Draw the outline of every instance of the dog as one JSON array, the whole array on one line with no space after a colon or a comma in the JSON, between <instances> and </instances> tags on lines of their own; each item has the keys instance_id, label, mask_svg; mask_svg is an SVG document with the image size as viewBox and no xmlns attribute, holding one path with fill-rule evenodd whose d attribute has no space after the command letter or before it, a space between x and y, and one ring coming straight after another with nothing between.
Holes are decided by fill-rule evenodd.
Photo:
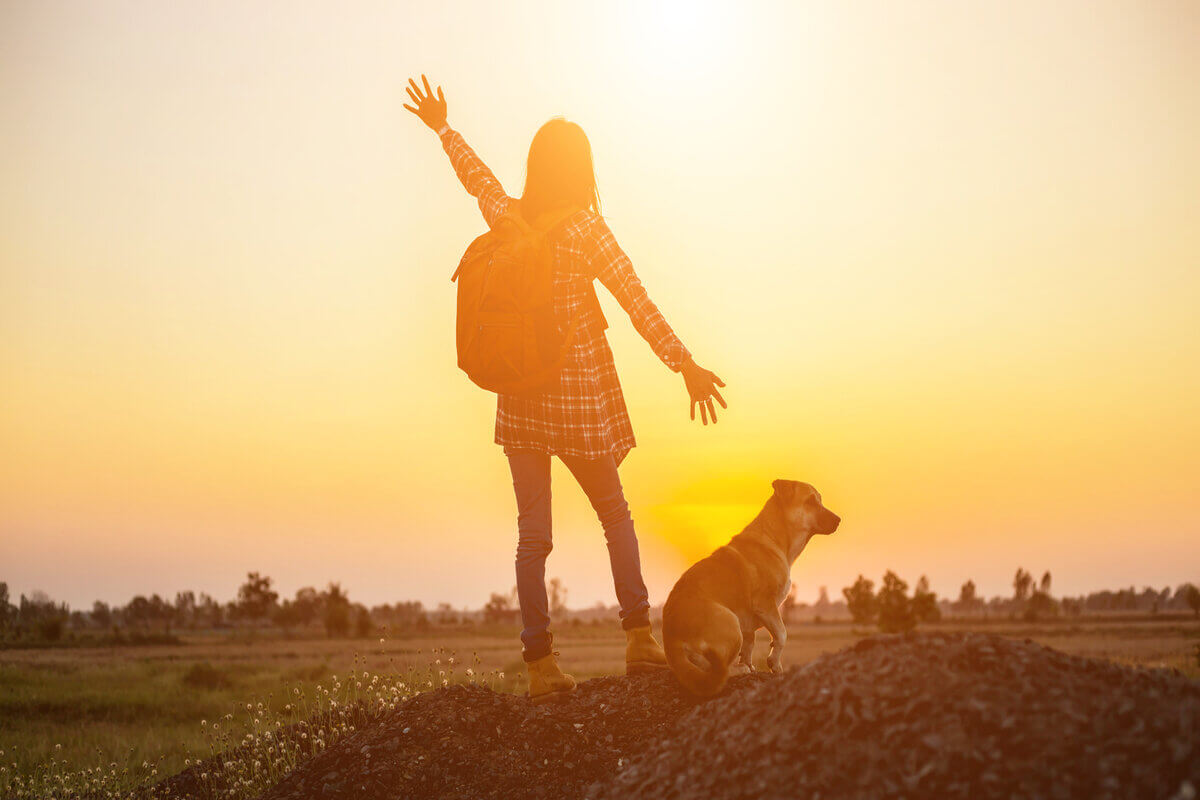
<instances>
[{"instance_id":1,"label":"dog","mask_svg":"<svg viewBox=\"0 0 1200 800\"><path fill-rule=\"evenodd\" d=\"M729 676L749 673L756 629L766 627L772 638L767 664L772 673L782 671L782 654L787 634L779 609L790 588L790 568L812 536L832 534L839 526L841 518L824 506L820 495L810 484L782 479L773 482L773 493L759 514L731 541L689 568L675 584L664 606L662 628L665 653L670 669L689 692L705 698L721 691Z\"/></svg>"}]
</instances>

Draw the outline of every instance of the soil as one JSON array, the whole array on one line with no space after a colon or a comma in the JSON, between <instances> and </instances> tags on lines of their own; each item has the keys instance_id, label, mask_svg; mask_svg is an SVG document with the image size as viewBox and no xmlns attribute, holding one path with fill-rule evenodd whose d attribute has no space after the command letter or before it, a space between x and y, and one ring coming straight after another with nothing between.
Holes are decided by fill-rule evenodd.
<instances>
[{"instance_id":1,"label":"soil","mask_svg":"<svg viewBox=\"0 0 1200 800\"><path fill-rule=\"evenodd\" d=\"M732 680L721 696L702 702L687 695L669 673L587 680L564 702L542 706L479 686L455 686L421 694L309 760L264 795L264 800L438 798L588 798L595 800L666 798L1033 798L1195 798L1200 784L1200 684L1173 671L1140 669L1069 655L1029 642L973 633L878 636L780 675L754 674Z\"/></svg>"}]
</instances>

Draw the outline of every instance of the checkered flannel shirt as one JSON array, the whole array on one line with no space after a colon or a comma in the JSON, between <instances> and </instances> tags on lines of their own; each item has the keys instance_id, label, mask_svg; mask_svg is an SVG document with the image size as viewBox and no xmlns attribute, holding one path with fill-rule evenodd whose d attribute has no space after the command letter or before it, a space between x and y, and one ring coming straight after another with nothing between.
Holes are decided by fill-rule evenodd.
<instances>
[{"instance_id":1,"label":"checkered flannel shirt","mask_svg":"<svg viewBox=\"0 0 1200 800\"><path fill-rule=\"evenodd\" d=\"M628 314L635 328L668 367L676 372L690 355L648 296L625 253L621 249L604 219L589 210L581 210L566 220L553 242L555 314L564 331L575 314L580 315L574 344L556 386L534 396L498 395L494 441L507 451L528 450L593 459L611 454L618 465L636 443L611 351L604 333L607 324L595 299L592 283L597 277ZM441 143L465 189L475 198L490 228L515 199L507 195L494 175L457 132L447 128L440 132Z\"/></svg>"}]
</instances>

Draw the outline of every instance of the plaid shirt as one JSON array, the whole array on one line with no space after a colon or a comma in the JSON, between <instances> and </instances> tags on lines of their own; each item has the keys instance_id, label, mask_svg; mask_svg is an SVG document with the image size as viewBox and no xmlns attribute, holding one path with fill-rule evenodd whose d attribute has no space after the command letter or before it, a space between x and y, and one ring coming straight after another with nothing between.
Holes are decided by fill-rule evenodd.
<instances>
[{"instance_id":1,"label":"plaid shirt","mask_svg":"<svg viewBox=\"0 0 1200 800\"><path fill-rule=\"evenodd\" d=\"M621 249L604 219L588 210L581 210L566 220L553 242L555 313L563 330L575 315L580 315L575 339L557 385L535 396L498 395L494 441L507 451L528 450L593 459L611 454L618 465L636 443L613 358L603 330L608 326L594 295L593 282L597 277L628 314L635 328L668 367L676 372L690 355L648 296L625 253ZM445 129L439 138L460 180L477 202L490 228L515 200L507 195L493 174L456 131Z\"/></svg>"}]
</instances>

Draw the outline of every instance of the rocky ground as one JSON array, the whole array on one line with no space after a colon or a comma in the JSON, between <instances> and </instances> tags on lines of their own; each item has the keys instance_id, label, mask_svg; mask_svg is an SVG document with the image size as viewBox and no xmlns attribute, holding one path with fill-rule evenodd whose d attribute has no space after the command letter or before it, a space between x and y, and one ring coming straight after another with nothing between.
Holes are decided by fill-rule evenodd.
<instances>
[{"instance_id":1,"label":"rocky ground","mask_svg":"<svg viewBox=\"0 0 1200 800\"><path fill-rule=\"evenodd\" d=\"M597 678L583 683L565 703L534 707L524 698L495 693L480 686L457 686L421 694L302 765L264 796L267 800L437 798L591 798L595 800L666 798L1151 798L1193 799L1200 788L1200 683L1168 671L1136 669L1063 654L1040 645L983 634L912 634L872 638L779 676L757 674L734 680L720 697L701 703L683 693L671 675Z\"/></svg>"}]
</instances>

